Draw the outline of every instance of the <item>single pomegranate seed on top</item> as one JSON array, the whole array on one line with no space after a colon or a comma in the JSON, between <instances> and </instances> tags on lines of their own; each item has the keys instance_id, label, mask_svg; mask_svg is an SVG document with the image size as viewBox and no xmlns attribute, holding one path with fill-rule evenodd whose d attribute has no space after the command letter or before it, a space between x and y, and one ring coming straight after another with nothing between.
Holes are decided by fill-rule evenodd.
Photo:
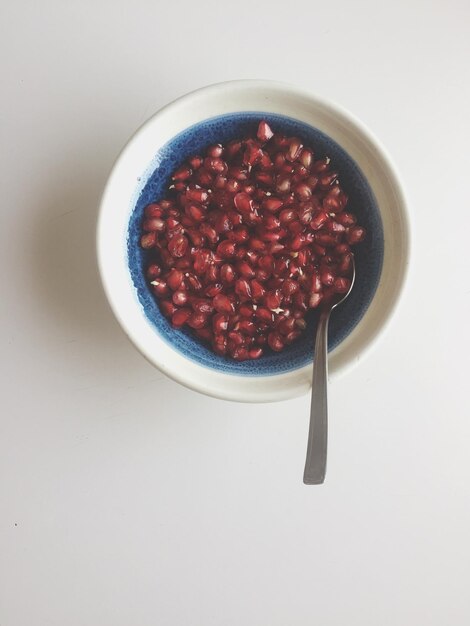
<instances>
[{"instance_id":1,"label":"single pomegranate seed on top","mask_svg":"<svg viewBox=\"0 0 470 626\"><path fill-rule=\"evenodd\" d=\"M206 326L208 322L208 319L206 314L198 312L194 312L187 320L187 324L194 329L200 329Z\"/></svg>"},{"instance_id":2,"label":"single pomegranate seed on top","mask_svg":"<svg viewBox=\"0 0 470 626\"><path fill-rule=\"evenodd\" d=\"M202 235L203 235L207 238L209 243L214 244L218 241L219 237L215 229L207 223L203 223L199 228L200 231Z\"/></svg>"},{"instance_id":3,"label":"single pomegranate seed on top","mask_svg":"<svg viewBox=\"0 0 470 626\"><path fill-rule=\"evenodd\" d=\"M222 281L226 283L232 283L235 279L235 274L233 266L230 264L225 264L221 266L220 271L220 276Z\"/></svg>"},{"instance_id":4,"label":"single pomegranate seed on top","mask_svg":"<svg viewBox=\"0 0 470 626\"><path fill-rule=\"evenodd\" d=\"M161 275L162 271L161 267L158 265L153 263L148 267L147 272L147 277L150 281L155 279L159 277Z\"/></svg>"},{"instance_id":5,"label":"single pomegranate seed on top","mask_svg":"<svg viewBox=\"0 0 470 626\"><path fill-rule=\"evenodd\" d=\"M212 254L209 250L199 249L194 254L194 271L200 275L206 272L211 262L211 258Z\"/></svg>"},{"instance_id":6,"label":"single pomegranate seed on top","mask_svg":"<svg viewBox=\"0 0 470 626\"><path fill-rule=\"evenodd\" d=\"M251 299L252 293L251 288L249 282L245 279L238 279L235 283L235 291L237 295L241 298L247 299Z\"/></svg>"},{"instance_id":7,"label":"single pomegranate seed on top","mask_svg":"<svg viewBox=\"0 0 470 626\"><path fill-rule=\"evenodd\" d=\"M224 151L223 146L220 144L216 144L208 147L206 152L208 156L216 158L221 157Z\"/></svg>"},{"instance_id":8,"label":"single pomegranate seed on top","mask_svg":"<svg viewBox=\"0 0 470 626\"><path fill-rule=\"evenodd\" d=\"M173 303L172 301L162 299L159 304L163 314L167 317L171 317L173 314L177 309L177 308Z\"/></svg>"},{"instance_id":9,"label":"single pomegranate seed on top","mask_svg":"<svg viewBox=\"0 0 470 626\"><path fill-rule=\"evenodd\" d=\"M256 302L260 301L263 297L265 294L265 289L262 285L257 279L253 279L251 282L251 288L253 299Z\"/></svg>"},{"instance_id":10,"label":"single pomegranate seed on top","mask_svg":"<svg viewBox=\"0 0 470 626\"><path fill-rule=\"evenodd\" d=\"M208 297L213 297L219 293L223 292L223 285L220 283L214 283L207 286L204 292Z\"/></svg>"},{"instance_id":11,"label":"single pomegranate seed on top","mask_svg":"<svg viewBox=\"0 0 470 626\"><path fill-rule=\"evenodd\" d=\"M350 279L343 277L337 277L334 281L334 288L337 293L347 293L351 284L351 283Z\"/></svg>"},{"instance_id":12,"label":"single pomegranate seed on top","mask_svg":"<svg viewBox=\"0 0 470 626\"><path fill-rule=\"evenodd\" d=\"M330 286L334 284L335 276L332 272L331 270L326 267L321 269L320 274L320 279L323 285L325 285Z\"/></svg>"},{"instance_id":13,"label":"single pomegranate seed on top","mask_svg":"<svg viewBox=\"0 0 470 626\"><path fill-rule=\"evenodd\" d=\"M236 252L236 247L235 243L229 240L225 240L218 244L217 249L217 254L222 258L226 259L235 256Z\"/></svg>"},{"instance_id":14,"label":"single pomegranate seed on top","mask_svg":"<svg viewBox=\"0 0 470 626\"><path fill-rule=\"evenodd\" d=\"M261 347L257 347L255 348L251 348L248 353L250 359L257 359L261 357L263 353L263 349Z\"/></svg>"},{"instance_id":15,"label":"single pomegranate seed on top","mask_svg":"<svg viewBox=\"0 0 470 626\"><path fill-rule=\"evenodd\" d=\"M273 196L267 198L265 198L262 203L262 208L266 210L271 212L275 212L279 210L283 205L284 204L283 200Z\"/></svg>"},{"instance_id":16,"label":"single pomegranate seed on top","mask_svg":"<svg viewBox=\"0 0 470 626\"><path fill-rule=\"evenodd\" d=\"M320 303L322 299L322 295L323 294L319 293L312 292L309 297L308 304L309 304L309 308L317 308Z\"/></svg>"},{"instance_id":17,"label":"single pomegranate seed on top","mask_svg":"<svg viewBox=\"0 0 470 626\"><path fill-rule=\"evenodd\" d=\"M162 217L163 213L163 210L159 203L151 203L145 207L144 213L146 218L158 218Z\"/></svg>"},{"instance_id":18,"label":"single pomegranate seed on top","mask_svg":"<svg viewBox=\"0 0 470 626\"><path fill-rule=\"evenodd\" d=\"M259 140L263 143L265 143L270 140L273 136L274 134L272 130L266 121L262 120L259 124L257 132L257 136Z\"/></svg>"},{"instance_id":19,"label":"single pomegranate seed on top","mask_svg":"<svg viewBox=\"0 0 470 626\"><path fill-rule=\"evenodd\" d=\"M280 294L278 290L274 290L272 291L268 291L265 296L265 300L264 301L267 308L273 310L278 309L281 303L281 298Z\"/></svg>"},{"instance_id":20,"label":"single pomegranate seed on top","mask_svg":"<svg viewBox=\"0 0 470 626\"><path fill-rule=\"evenodd\" d=\"M196 155L189 159L189 163L194 171L200 168L203 162L202 158ZM198 200L195 198L194 198L194 199Z\"/></svg>"},{"instance_id":21,"label":"single pomegranate seed on top","mask_svg":"<svg viewBox=\"0 0 470 626\"><path fill-rule=\"evenodd\" d=\"M228 316L221 313L216 313L212 319L212 323L214 334L220 334L228 330Z\"/></svg>"},{"instance_id":22,"label":"single pomegranate seed on top","mask_svg":"<svg viewBox=\"0 0 470 626\"><path fill-rule=\"evenodd\" d=\"M238 192L234 197L234 203L237 210L243 213L248 213L252 211L254 207L254 202L250 195L245 192Z\"/></svg>"},{"instance_id":23,"label":"single pomegranate seed on top","mask_svg":"<svg viewBox=\"0 0 470 626\"><path fill-rule=\"evenodd\" d=\"M301 151L300 156L300 161L304 167L308 169L311 167L313 160L313 153L310 149L306 148L305 148Z\"/></svg>"},{"instance_id":24,"label":"single pomegranate seed on top","mask_svg":"<svg viewBox=\"0 0 470 626\"><path fill-rule=\"evenodd\" d=\"M160 231L160 232L165 230L165 223L163 219L159 218L149 218L144 220L142 225L142 229L147 232Z\"/></svg>"},{"instance_id":25,"label":"single pomegranate seed on top","mask_svg":"<svg viewBox=\"0 0 470 626\"><path fill-rule=\"evenodd\" d=\"M286 154L286 158L291 161L295 161L300 155L302 151L302 144L299 138L294 137L290 140L288 150Z\"/></svg>"}]
</instances>

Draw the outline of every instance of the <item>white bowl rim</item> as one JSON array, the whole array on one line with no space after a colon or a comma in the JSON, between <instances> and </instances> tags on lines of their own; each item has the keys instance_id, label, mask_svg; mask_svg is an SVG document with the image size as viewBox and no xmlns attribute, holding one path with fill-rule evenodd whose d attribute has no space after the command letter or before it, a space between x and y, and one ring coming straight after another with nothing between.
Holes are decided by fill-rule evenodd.
<instances>
[{"instance_id":1,"label":"white bowl rim","mask_svg":"<svg viewBox=\"0 0 470 626\"><path fill-rule=\"evenodd\" d=\"M97 258L99 272L104 291L112 311L127 336L147 360L171 378L190 389L220 399L242 402L270 402L284 400L304 394L309 391L311 364L294 371L298 373L300 370L305 374L301 383L296 385L271 384L272 390L259 392L253 385L251 389L233 388L231 380L239 379L239 383L257 380L270 380L274 383L292 372L276 375L251 377L216 373L216 377L221 377L227 379L220 385L209 384L201 380L193 380L185 374L185 369L170 368L153 353L148 350L127 322L115 293L109 286L108 277L109 267L105 257L103 242L105 237L104 226L110 192L115 182L115 175L118 165L122 164L138 141L159 118L178 105L189 106L202 95L208 96L215 95L230 88L239 89L247 88L272 89L309 100L312 104L344 120L347 124L356 129L365 140L378 154L393 186L397 204L400 210L400 220L402 231L402 262L400 270L400 279L395 286L394 299L388 306L380 321L380 325L361 346L359 355L330 368L330 379L334 379L346 373L375 348L379 340L387 330L401 300L408 278L411 248L411 236L410 219L405 191L392 158L377 137L357 118L343 107L308 90L287 82L261 79L242 79L215 83L201 87L177 98L161 108L140 126L130 138L123 148L113 164L102 195L98 214L96 234ZM343 342L329 354L330 365L334 360L335 354Z\"/></svg>"}]
</instances>

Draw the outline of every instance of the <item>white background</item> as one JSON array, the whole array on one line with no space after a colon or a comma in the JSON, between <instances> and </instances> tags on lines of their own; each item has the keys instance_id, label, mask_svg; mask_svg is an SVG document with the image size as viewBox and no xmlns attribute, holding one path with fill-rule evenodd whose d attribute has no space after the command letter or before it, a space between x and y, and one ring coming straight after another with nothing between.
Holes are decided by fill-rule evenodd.
<instances>
[{"instance_id":1,"label":"white background","mask_svg":"<svg viewBox=\"0 0 470 626\"><path fill-rule=\"evenodd\" d=\"M2 0L1 9L1 228L0 607L0 626L347 626L467 626L470 621L469 579L470 573L470 426L468 366L470 296L469 231L470 6L465 0L318 2L127 1L31 2ZM99 196L115 157L133 131L160 107L189 90L217 81L247 77L288 80L342 104L367 124L391 152L408 192L413 223L413 260L408 288L387 335L358 367L331 386L329 469L324 487L302 485L309 407L308 397L274 405L249 406L219 401L188 391L163 377L130 346L107 307L95 268L94 231Z\"/></svg>"}]
</instances>

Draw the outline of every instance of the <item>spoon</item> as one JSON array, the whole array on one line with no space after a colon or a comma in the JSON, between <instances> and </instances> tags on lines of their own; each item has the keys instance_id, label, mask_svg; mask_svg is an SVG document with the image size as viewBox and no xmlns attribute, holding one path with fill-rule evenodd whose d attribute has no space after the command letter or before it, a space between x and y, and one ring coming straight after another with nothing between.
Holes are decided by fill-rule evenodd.
<instances>
[{"instance_id":1,"label":"spoon","mask_svg":"<svg viewBox=\"0 0 470 626\"><path fill-rule=\"evenodd\" d=\"M329 318L332 310L347 299L353 287L355 278L355 268L354 255L352 255L351 284L346 294L338 294L337 299L331 300L320 306L320 314L316 334L313 371L310 420L306 461L303 480L304 484L312 485L321 484L325 481L327 453L327 380L328 374L327 359L328 337L327 339Z\"/></svg>"}]
</instances>

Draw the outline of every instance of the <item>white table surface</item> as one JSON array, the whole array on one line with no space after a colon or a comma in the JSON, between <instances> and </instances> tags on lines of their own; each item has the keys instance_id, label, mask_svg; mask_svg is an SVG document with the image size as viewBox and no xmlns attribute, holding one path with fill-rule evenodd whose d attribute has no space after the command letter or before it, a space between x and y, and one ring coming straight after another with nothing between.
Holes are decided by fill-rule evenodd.
<instances>
[{"instance_id":1,"label":"white table surface","mask_svg":"<svg viewBox=\"0 0 470 626\"><path fill-rule=\"evenodd\" d=\"M345 626L467 626L470 622L470 548L469 271L469 98L470 6L465 0L320 2L250 2L50 1L43 3L3 1L1 9L1 240L0 609L0 626ZM408 192L414 228L412 269L406 294L386 336L356 369L331 385L329 469L324 487L302 485L309 397L272 405L249 406L219 401L186 390L159 374L128 342L110 312L96 275L94 231L98 200L114 158L133 131L155 111L182 93L213 82L245 77L289 80L342 104L367 124L391 152Z\"/></svg>"}]
</instances>

